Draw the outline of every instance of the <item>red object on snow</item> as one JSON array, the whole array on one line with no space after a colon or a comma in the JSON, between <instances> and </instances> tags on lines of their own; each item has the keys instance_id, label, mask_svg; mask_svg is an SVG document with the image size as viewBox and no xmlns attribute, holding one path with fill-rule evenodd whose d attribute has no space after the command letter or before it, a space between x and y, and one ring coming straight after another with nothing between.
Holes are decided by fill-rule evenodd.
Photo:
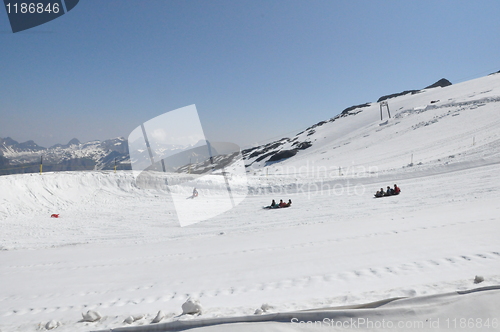
<instances>
[{"instance_id":1,"label":"red object on snow","mask_svg":"<svg viewBox=\"0 0 500 332\"><path fill-rule=\"evenodd\" d=\"M59 218L59 214L53 214L52 213L51 218Z\"/></svg>"}]
</instances>

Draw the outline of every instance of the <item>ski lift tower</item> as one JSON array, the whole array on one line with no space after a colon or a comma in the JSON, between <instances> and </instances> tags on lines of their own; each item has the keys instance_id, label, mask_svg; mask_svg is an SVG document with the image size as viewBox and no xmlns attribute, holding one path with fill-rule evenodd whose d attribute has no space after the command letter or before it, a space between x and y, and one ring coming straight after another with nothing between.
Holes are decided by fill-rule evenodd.
<instances>
[{"instance_id":1,"label":"ski lift tower","mask_svg":"<svg viewBox=\"0 0 500 332\"><path fill-rule=\"evenodd\" d=\"M381 122L382 120L382 115L383 107L385 106L387 109L388 114L390 119L391 117L389 108L388 103L387 101L383 101L381 102L380 103L380 108Z\"/></svg>"}]
</instances>

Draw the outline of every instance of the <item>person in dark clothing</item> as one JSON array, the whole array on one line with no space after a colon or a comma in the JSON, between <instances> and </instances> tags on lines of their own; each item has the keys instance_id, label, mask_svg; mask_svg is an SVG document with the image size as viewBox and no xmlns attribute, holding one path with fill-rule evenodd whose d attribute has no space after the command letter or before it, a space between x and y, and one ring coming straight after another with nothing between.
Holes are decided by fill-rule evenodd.
<instances>
[{"instance_id":1,"label":"person in dark clothing","mask_svg":"<svg viewBox=\"0 0 500 332\"><path fill-rule=\"evenodd\" d=\"M278 203L277 205L275 201L273 198L271 205L263 207L266 209L272 209L280 207L278 205Z\"/></svg>"},{"instance_id":2,"label":"person in dark clothing","mask_svg":"<svg viewBox=\"0 0 500 332\"><path fill-rule=\"evenodd\" d=\"M385 195L388 196L392 195L393 193L392 188L391 190L390 186L387 186L387 190Z\"/></svg>"}]
</instances>

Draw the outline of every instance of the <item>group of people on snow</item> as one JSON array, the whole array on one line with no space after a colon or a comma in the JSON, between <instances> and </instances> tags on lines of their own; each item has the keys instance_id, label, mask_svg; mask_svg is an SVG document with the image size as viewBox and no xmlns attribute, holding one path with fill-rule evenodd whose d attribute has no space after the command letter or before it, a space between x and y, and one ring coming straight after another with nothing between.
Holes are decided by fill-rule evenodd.
<instances>
[{"instance_id":1,"label":"group of people on snow","mask_svg":"<svg viewBox=\"0 0 500 332\"><path fill-rule=\"evenodd\" d=\"M401 189L395 184L394 183L394 188L390 188L390 186L387 186L387 190L385 192L382 187L379 192L378 190L375 195L377 197L389 196L394 195L398 195L401 191Z\"/></svg>"},{"instance_id":2,"label":"group of people on snow","mask_svg":"<svg viewBox=\"0 0 500 332\"><path fill-rule=\"evenodd\" d=\"M266 209L283 208L290 207L292 203L291 199L289 199L288 203L286 203L282 200L277 204L273 198L271 205L265 207Z\"/></svg>"}]
</instances>

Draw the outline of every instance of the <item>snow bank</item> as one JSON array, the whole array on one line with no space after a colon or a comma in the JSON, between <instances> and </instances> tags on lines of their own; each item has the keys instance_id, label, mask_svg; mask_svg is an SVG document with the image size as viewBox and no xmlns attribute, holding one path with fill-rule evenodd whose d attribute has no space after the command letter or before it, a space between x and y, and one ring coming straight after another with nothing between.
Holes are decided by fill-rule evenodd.
<instances>
[{"instance_id":1,"label":"snow bank","mask_svg":"<svg viewBox=\"0 0 500 332\"><path fill-rule=\"evenodd\" d=\"M188 299L182 306L182 314L192 314L190 315L198 314L202 314L202 307L199 301L199 300Z\"/></svg>"},{"instance_id":2,"label":"snow bank","mask_svg":"<svg viewBox=\"0 0 500 332\"><path fill-rule=\"evenodd\" d=\"M194 329L201 332L220 331L242 332L247 331L278 331L282 332L311 330L316 331L334 328L376 331L388 330L429 331L472 330L500 330L500 320L497 316L497 309L500 305L500 286L474 289L469 291L417 297L413 298L391 299L356 306L320 309L262 315L258 316L228 317L187 321L180 321L149 326L142 326L126 328L115 328L98 332L122 332L181 331Z\"/></svg>"}]
</instances>

